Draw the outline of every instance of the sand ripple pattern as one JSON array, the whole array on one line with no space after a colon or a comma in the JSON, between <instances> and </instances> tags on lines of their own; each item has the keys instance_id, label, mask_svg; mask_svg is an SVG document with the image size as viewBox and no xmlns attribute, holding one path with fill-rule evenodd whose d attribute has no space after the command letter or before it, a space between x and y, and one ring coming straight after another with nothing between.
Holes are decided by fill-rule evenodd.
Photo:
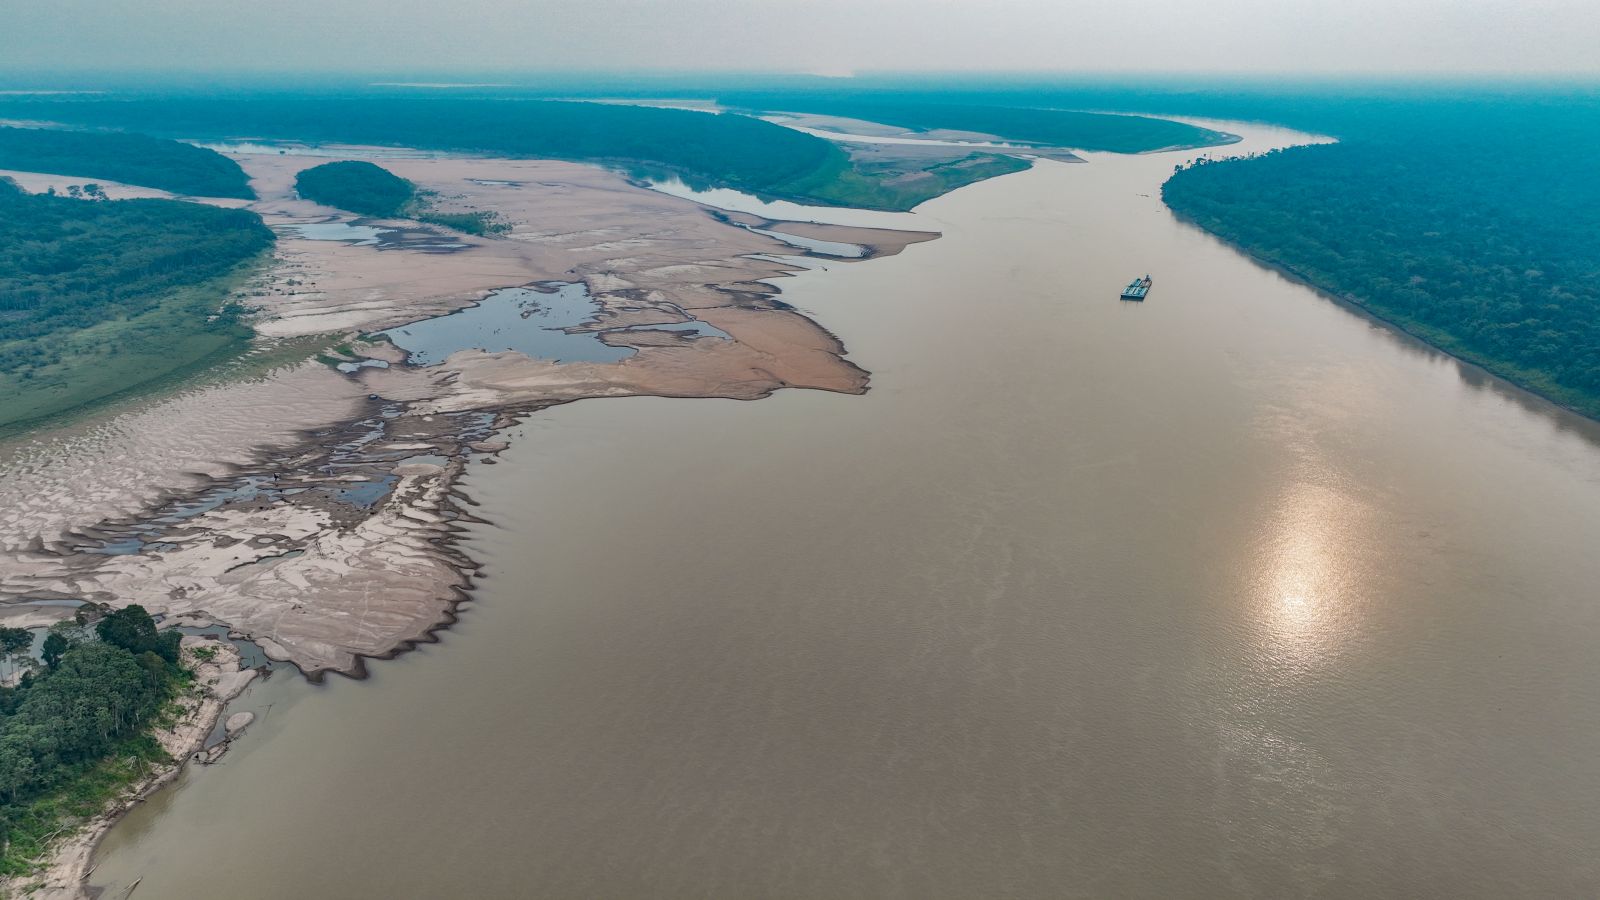
<instances>
[{"instance_id":1,"label":"sand ripple pattern","mask_svg":"<svg viewBox=\"0 0 1600 900\"><path fill-rule=\"evenodd\" d=\"M307 362L251 379L202 387L142 405L117 416L25 438L0 448L0 579L12 553L29 549L62 550L78 534L103 522L129 520L156 507L168 497L197 490L209 482L299 442L306 431L353 417L361 395L359 386L319 363Z\"/></svg>"}]
</instances>

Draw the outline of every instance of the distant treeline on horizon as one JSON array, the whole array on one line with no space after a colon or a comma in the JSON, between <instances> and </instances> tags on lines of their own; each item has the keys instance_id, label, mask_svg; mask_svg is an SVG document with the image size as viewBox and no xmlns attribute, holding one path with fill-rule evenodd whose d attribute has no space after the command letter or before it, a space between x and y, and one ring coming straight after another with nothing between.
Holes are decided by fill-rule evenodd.
<instances>
[{"instance_id":1,"label":"distant treeline on horizon","mask_svg":"<svg viewBox=\"0 0 1600 900\"><path fill-rule=\"evenodd\" d=\"M770 197L826 204L903 210L967 180L942 172L915 191L856 167L850 155L834 142L745 115L718 115L649 106L569 101L520 95L486 96L414 89L351 92L186 93L170 95L24 95L0 98L0 116L185 139L263 138L328 143L359 143L598 162L679 175L697 186L730 187ZM1002 121L1034 124L1027 141L1126 152L1220 143L1226 136L1182 123L1139 117L1032 111L1021 117L1000 115ZM941 110L940 121L913 122L917 109L902 109L909 127L972 128L996 125L994 109ZM1000 166L992 171L1013 171L1017 166Z\"/></svg>"}]
</instances>

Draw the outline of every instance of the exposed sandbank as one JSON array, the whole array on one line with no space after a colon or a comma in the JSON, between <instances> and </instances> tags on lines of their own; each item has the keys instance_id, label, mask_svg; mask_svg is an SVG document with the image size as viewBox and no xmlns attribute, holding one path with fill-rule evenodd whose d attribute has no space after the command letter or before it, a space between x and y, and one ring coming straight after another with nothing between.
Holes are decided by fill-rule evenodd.
<instances>
[{"instance_id":1,"label":"exposed sandbank","mask_svg":"<svg viewBox=\"0 0 1600 900\"><path fill-rule=\"evenodd\" d=\"M196 390L104 422L7 449L0 464L0 594L19 612L27 598L84 599L117 605L137 602L156 613L202 615L226 624L313 677L330 670L359 676L364 658L392 656L448 623L476 568L454 548L455 523L467 514L454 482L494 429L543 406L593 397L641 395L754 399L788 386L859 394L869 375L848 361L838 338L780 301L772 282L801 268L784 260L805 252L750 228L867 247L869 257L894 253L933 234L733 218L685 200L641 188L606 170L563 162L460 158L385 159L382 164L433 193L442 212L493 211L512 231L500 238L473 237L413 222L364 220L293 196L294 175L328 157L238 154L262 199L250 206L281 234L276 266L250 303L260 309L254 325L266 339L325 334L353 361L365 357L391 364L345 375L317 362L286 368L250 381ZM578 327L635 352L617 363L559 362L465 348L432 367L407 366L398 348L357 336L463 309L494 290L538 282L583 282L598 306L594 321ZM376 244L307 239L286 225L355 223L397 230L395 240ZM696 321L719 328L727 338L620 327ZM63 615L64 607L34 607L31 616Z\"/></svg>"}]
</instances>

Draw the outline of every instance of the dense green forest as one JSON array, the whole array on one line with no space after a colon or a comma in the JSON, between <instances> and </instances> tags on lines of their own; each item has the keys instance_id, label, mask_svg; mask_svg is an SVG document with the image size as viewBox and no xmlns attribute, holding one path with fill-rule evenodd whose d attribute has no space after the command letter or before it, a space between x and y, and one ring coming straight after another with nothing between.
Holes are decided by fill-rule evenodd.
<instances>
[{"instance_id":1,"label":"dense green forest","mask_svg":"<svg viewBox=\"0 0 1600 900\"><path fill-rule=\"evenodd\" d=\"M947 102L932 98L910 100L894 96L876 96L780 93L723 95L722 101L742 108L836 115L922 131L944 129L995 135L1013 141L1094 151L1134 153L1163 149L1200 147L1230 142L1230 135L1172 120L1047 108Z\"/></svg>"},{"instance_id":2,"label":"dense green forest","mask_svg":"<svg viewBox=\"0 0 1600 900\"><path fill-rule=\"evenodd\" d=\"M251 332L223 302L232 281L272 246L273 234L254 213L170 200L99 201L23 193L11 182L0 178L0 426L42 417L124 390L243 344Z\"/></svg>"},{"instance_id":3,"label":"dense green forest","mask_svg":"<svg viewBox=\"0 0 1600 900\"><path fill-rule=\"evenodd\" d=\"M418 190L414 184L373 163L362 161L338 161L303 170L297 175L296 189L300 196L328 206L382 218L412 218L479 235L504 232L509 228L491 212L446 213L435 210L431 193Z\"/></svg>"},{"instance_id":4,"label":"dense green forest","mask_svg":"<svg viewBox=\"0 0 1600 900\"><path fill-rule=\"evenodd\" d=\"M94 816L115 793L134 781L153 764L169 761L148 731L189 676L179 667L179 634L159 631L143 607L132 606L107 615L92 629L71 621L54 627L44 642L42 666L28 655L33 635L24 629L0 629L0 670L24 673L18 686L0 688L0 875L24 874L67 819Z\"/></svg>"},{"instance_id":5,"label":"dense green forest","mask_svg":"<svg viewBox=\"0 0 1600 900\"><path fill-rule=\"evenodd\" d=\"M1280 82L1177 79L1055 81L1007 77L958 80L855 79L849 87L722 92L724 102L768 108L840 112L894 104L1105 110L1243 120L1283 125L1339 138L1337 145L1303 147L1254 159L1202 165L1176 174L1163 191L1170 208L1245 250L1468 360L1592 416L1600 417L1600 178L1596 178L1592 147L1600 143L1600 87L1572 82ZM1013 128L990 130L1021 138L1026 132Z\"/></svg>"},{"instance_id":6,"label":"dense green forest","mask_svg":"<svg viewBox=\"0 0 1600 900\"><path fill-rule=\"evenodd\" d=\"M0 127L0 169L56 174L111 181L156 188L183 195L254 199L247 176L234 161L213 151L188 144L136 134L82 132L47 129Z\"/></svg>"},{"instance_id":7,"label":"dense green forest","mask_svg":"<svg viewBox=\"0 0 1600 900\"><path fill-rule=\"evenodd\" d=\"M1256 256L1498 374L1593 416L1600 416L1600 178L1595 178L1590 149L1600 134L1600 108L1593 104L1526 103L1474 111L1408 104L1366 105L1358 120L1331 123L1345 135L1341 144L1295 148L1255 158L1198 165L1176 173L1163 189L1170 208Z\"/></svg>"}]
</instances>

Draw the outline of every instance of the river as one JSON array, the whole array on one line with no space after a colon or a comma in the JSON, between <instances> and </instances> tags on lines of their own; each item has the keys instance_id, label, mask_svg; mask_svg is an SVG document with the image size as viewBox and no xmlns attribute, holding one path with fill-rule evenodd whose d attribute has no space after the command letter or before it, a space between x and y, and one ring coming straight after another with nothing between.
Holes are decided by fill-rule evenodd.
<instances>
[{"instance_id":1,"label":"river","mask_svg":"<svg viewBox=\"0 0 1600 900\"><path fill-rule=\"evenodd\" d=\"M750 897L1595 896L1600 878L1600 429L1445 357L1248 261L1164 210L1158 185L1186 152L1055 162L963 189L922 206L912 219L944 237L865 264L831 263L783 282L784 298L838 334L874 380L866 397L787 391L759 402L635 398L574 403L527 418L496 465L473 465L464 487L482 505L466 549L484 562L484 580L440 643L318 687L280 673L245 698L263 716L220 765L189 772L110 832L93 879L113 897L142 877L136 897ZM1146 303L1119 302L1121 287L1147 271L1155 283ZM1248 127L1240 150L1270 146L1285 133Z\"/></svg>"}]
</instances>

